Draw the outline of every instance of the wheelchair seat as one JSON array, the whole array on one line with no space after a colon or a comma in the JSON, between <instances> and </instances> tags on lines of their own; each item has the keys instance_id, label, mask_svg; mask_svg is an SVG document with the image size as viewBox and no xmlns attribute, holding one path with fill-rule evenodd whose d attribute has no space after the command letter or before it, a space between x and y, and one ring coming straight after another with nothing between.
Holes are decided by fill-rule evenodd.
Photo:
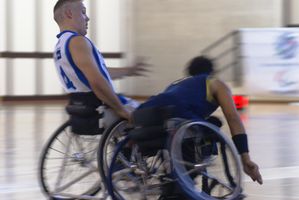
<instances>
[{"instance_id":1,"label":"wheelchair seat","mask_svg":"<svg viewBox=\"0 0 299 200\"><path fill-rule=\"evenodd\" d=\"M175 106L171 105L168 106L158 107L153 107L138 109L133 112L133 122L135 126L140 127L152 126L159 125L163 126L165 121L170 118L175 117Z\"/></svg>"},{"instance_id":2,"label":"wheelchair seat","mask_svg":"<svg viewBox=\"0 0 299 200\"><path fill-rule=\"evenodd\" d=\"M167 132L165 124L166 120L174 116L174 106L168 106L164 107L153 107L137 110L133 112L133 120L135 128L131 130L128 134L131 140L132 140L138 144L140 148L140 150L143 154L148 156L153 155L160 149L164 149L167 139Z\"/></svg>"},{"instance_id":3,"label":"wheelchair seat","mask_svg":"<svg viewBox=\"0 0 299 200\"><path fill-rule=\"evenodd\" d=\"M83 105L73 105L69 104L71 105L67 105L65 109L66 109L66 112L70 115L74 115L83 117L87 117L97 114L97 111L93 108L89 106Z\"/></svg>"},{"instance_id":4,"label":"wheelchair seat","mask_svg":"<svg viewBox=\"0 0 299 200\"><path fill-rule=\"evenodd\" d=\"M73 133L80 135L95 135L102 134L104 130L103 128L99 126L99 119L103 117L103 113L100 113L94 108L93 107L81 104L70 104L65 107L67 113L69 114L70 118L71 129Z\"/></svg>"}]
</instances>

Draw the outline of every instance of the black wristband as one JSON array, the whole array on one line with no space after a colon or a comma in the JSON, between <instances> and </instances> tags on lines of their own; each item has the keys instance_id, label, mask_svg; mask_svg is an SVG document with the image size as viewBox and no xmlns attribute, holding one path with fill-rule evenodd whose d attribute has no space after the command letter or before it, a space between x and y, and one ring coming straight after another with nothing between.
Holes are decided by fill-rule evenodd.
<instances>
[{"instance_id":1,"label":"black wristband","mask_svg":"<svg viewBox=\"0 0 299 200\"><path fill-rule=\"evenodd\" d=\"M249 152L248 145L247 135L244 133L240 134L238 134L232 137L232 139L237 149L239 154L243 154L244 153Z\"/></svg>"}]
</instances>

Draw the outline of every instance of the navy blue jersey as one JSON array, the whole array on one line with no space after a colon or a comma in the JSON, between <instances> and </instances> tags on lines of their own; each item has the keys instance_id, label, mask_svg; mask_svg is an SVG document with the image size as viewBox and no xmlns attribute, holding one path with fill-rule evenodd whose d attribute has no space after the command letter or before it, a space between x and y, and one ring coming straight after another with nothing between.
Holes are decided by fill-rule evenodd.
<instances>
[{"instance_id":1,"label":"navy blue jersey","mask_svg":"<svg viewBox=\"0 0 299 200\"><path fill-rule=\"evenodd\" d=\"M211 100L209 100L209 93L208 89L209 75L197 75L180 80L173 83L164 91L157 95L152 97L142 104L140 105L138 109L150 107L161 106L166 106L171 105L175 106L175 116L188 119L204 119L213 113L217 109L218 105Z\"/></svg>"}]
</instances>

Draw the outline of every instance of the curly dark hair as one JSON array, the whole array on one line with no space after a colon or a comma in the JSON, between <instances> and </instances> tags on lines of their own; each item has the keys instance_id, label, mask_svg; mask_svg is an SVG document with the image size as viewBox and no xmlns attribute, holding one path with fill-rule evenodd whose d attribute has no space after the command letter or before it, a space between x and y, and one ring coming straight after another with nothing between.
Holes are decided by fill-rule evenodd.
<instances>
[{"instance_id":1,"label":"curly dark hair","mask_svg":"<svg viewBox=\"0 0 299 200\"><path fill-rule=\"evenodd\" d=\"M201 74L211 74L214 70L214 65L211 59L204 56L197 56L190 60L185 70L186 70L186 74L189 75L193 76Z\"/></svg>"}]
</instances>

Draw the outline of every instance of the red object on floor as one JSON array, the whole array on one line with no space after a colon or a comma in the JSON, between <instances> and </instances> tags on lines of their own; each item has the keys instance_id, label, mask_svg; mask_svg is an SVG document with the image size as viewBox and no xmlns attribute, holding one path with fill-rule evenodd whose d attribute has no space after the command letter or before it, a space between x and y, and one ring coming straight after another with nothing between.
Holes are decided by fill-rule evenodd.
<instances>
[{"instance_id":1,"label":"red object on floor","mask_svg":"<svg viewBox=\"0 0 299 200\"><path fill-rule=\"evenodd\" d=\"M247 96L243 95L233 95L233 99L237 109L241 109L239 110L246 108L248 106L249 102L249 100Z\"/></svg>"}]
</instances>

